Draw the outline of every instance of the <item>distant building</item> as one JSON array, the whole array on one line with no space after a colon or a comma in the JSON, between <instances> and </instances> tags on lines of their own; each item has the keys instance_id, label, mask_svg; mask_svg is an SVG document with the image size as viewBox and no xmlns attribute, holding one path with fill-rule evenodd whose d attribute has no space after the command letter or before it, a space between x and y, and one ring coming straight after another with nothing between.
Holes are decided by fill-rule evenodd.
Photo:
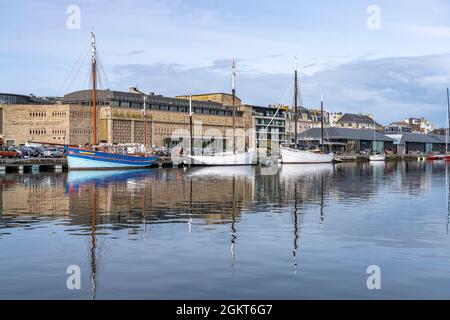
<instances>
[{"instance_id":1,"label":"distant building","mask_svg":"<svg viewBox=\"0 0 450 320\"><path fill-rule=\"evenodd\" d=\"M356 129L372 129L376 128L376 130L383 131L383 126L374 120L372 115L361 114L361 113L357 114L345 113L336 121L335 127L347 128Z\"/></svg>"},{"instance_id":2,"label":"distant building","mask_svg":"<svg viewBox=\"0 0 450 320\"><path fill-rule=\"evenodd\" d=\"M274 106L265 107L257 106L244 105L241 107L247 107L251 108L254 121L254 125L256 132L256 145L258 148L267 146L270 149L271 143L275 143L279 146L286 138L286 113L285 109Z\"/></svg>"},{"instance_id":3,"label":"distant building","mask_svg":"<svg viewBox=\"0 0 450 320\"><path fill-rule=\"evenodd\" d=\"M328 146L333 152L342 153L358 153L362 151L370 152L371 151L384 152L388 151L395 152L394 139L372 129L356 129L348 128L330 127L324 129L324 145ZM319 145L321 138L321 128L313 128L301 133L299 137L299 144L306 148Z\"/></svg>"},{"instance_id":4,"label":"distant building","mask_svg":"<svg viewBox=\"0 0 450 320\"><path fill-rule=\"evenodd\" d=\"M447 133L448 135L447 130L446 128L439 128L437 129L433 129L431 132L431 134L440 135L444 135L444 137Z\"/></svg>"},{"instance_id":5,"label":"distant building","mask_svg":"<svg viewBox=\"0 0 450 320\"><path fill-rule=\"evenodd\" d=\"M297 114L297 130L298 134L310 129L315 128L320 128L321 124L321 119L322 115L320 109L309 109L302 107L298 107ZM286 113L286 139L290 141L294 141L295 129L295 113L293 109L289 109ZM329 115L327 111L323 111L323 123L324 127L329 127Z\"/></svg>"},{"instance_id":6,"label":"distant building","mask_svg":"<svg viewBox=\"0 0 450 320\"><path fill-rule=\"evenodd\" d=\"M391 124L385 127L385 133L402 133L406 132L407 133L411 133L412 131L412 130L411 126L405 123L391 123Z\"/></svg>"},{"instance_id":7,"label":"distant building","mask_svg":"<svg viewBox=\"0 0 450 320\"><path fill-rule=\"evenodd\" d=\"M405 118L403 122L408 124L411 125L412 131L412 133L419 133L426 134L431 133L432 129L433 131L433 126L426 118L422 117L420 118Z\"/></svg>"},{"instance_id":8,"label":"distant building","mask_svg":"<svg viewBox=\"0 0 450 320\"><path fill-rule=\"evenodd\" d=\"M53 97L37 97L33 95L9 94L11 93L0 93L0 104L18 105L29 104L39 105L46 104L52 104L61 103L61 98Z\"/></svg>"},{"instance_id":9,"label":"distant building","mask_svg":"<svg viewBox=\"0 0 450 320\"><path fill-rule=\"evenodd\" d=\"M192 100L199 101L206 101L215 102L223 105L232 106L233 104L232 94L228 93L205 93L203 94L194 94L190 96L192 96ZM235 106L239 106L241 105L241 101L242 100L237 97L235 97ZM176 96L177 99L189 99L189 95L182 95L180 96Z\"/></svg>"},{"instance_id":10,"label":"distant building","mask_svg":"<svg viewBox=\"0 0 450 320\"><path fill-rule=\"evenodd\" d=\"M329 121L330 127L335 127L337 122L343 115L343 113L341 112L330 112L329 115Z\"/></svg>"},{"instance_id":11,"label":"distant building","mask_svg":"<svg viewBox=\"0 0 450 320\"><path fill-rule=\"evenodd\" d=\"M411 154L415 153L424 154L428 154L434 152L439 152L441 153L445 151L445 145L446 141L445 136L441 135L426 134L412 133L386 133L386 135L394 140L394 144L397 148L397 154L401 155L406 154Z\"/></svg>"}]
</instances>

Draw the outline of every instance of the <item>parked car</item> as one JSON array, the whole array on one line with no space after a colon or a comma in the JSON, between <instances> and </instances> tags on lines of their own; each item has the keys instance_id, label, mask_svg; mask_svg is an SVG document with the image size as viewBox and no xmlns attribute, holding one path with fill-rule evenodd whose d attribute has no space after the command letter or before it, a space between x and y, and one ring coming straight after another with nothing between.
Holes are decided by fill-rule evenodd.
<instances>
[{"instance_id":1,"label":"parked car","mask_svg":"<svg viewBox=\"0 0 450 320\"><path fill-rule=\"evenodd\" d=\"M40 148L36 147L24 146L23 145L20 149L23 158L24 157L26 158L31 157L39 157L43 155L43 151L41 152Z\"/></svg>"},{"instance_id":2,"label":"parked car","mask_svg":"<svg viewBox=\"0 0 450 320\"><path fill-rule=\"evenodd\" d=\"M57 147L53 148L48 148L44 149L43 154L44 157L63 157L64 155L64 150L60 148L56 148Z\"/></svg>"},{"instance_id":3,"label":"parked car","mask_svg":"<svg viewBox=\"0 0 450 320\"><path fill-rule=\"evenodd\" d=\"M11 148L5 147L0 147L0 157L3 158L16 158L20 156L19 152L18 152Z\"/></svg>"}]
</instances>

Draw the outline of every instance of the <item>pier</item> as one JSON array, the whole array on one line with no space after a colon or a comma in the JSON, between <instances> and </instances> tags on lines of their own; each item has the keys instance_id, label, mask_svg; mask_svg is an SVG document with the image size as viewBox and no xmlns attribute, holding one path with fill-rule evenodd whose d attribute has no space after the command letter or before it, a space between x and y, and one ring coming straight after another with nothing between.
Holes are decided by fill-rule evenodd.
<instances>
[{"instance_id":1,"label":"pier","mask_svg":"<svg viewBox=\"0 0 450 320\"><path fill-rule=\"evenodd\" d=\"M61 158L46 158L29 158L25 159L21 158L14 159L6 158L0 158L0 174L18 172L16 173L31 172L60 172L68 170L67 160L65 157ZM153 167L154 168L169 168L175 166L172 161L170 157L160 157Z\"/></svg>"}]
</instances>

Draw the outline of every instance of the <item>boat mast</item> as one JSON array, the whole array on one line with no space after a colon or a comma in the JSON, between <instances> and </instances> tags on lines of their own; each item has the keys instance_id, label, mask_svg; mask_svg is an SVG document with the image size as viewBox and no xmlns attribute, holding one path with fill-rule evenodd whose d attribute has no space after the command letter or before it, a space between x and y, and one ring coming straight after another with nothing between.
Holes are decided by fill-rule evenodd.
<instances>
[{"instance_id":1,"label":"boat mast","mask_svg":"<svg viewBox=\"0 0 450 320\"><path fill-rule=\"evenodd\" d=\"M324 115L323 108L323 96L321 96L321 142L322 148L323 150L324 142L324 130L323 113Z\"/></svg>"},{"instance_id":2,"label":"boat mast","mask_svg":"<svg viewBox=\"0 0 450 320\"><path fill-rule=\"evenodd\" d=\"M376 132L376 124L374 118L374 114L372 117L374 129L373 130L373 143L372 148L375 154L377 153L377 151L375 147L377 146L375 146Z\"/></svg>"},{"instance_id":3,"label":"boat mast","mask_svg":"<svg viewBox=\"0 0 450 320\"><path fill-rule=\"evenodd\" d=\"M450 127L450 120L449 116L450 110L450 103L449 92L449 88L447 88L447 120L446 137L446 155L448 152L448 138Z\"/></svg>"},{"instance_id":4,"label":"boat mast","mask_svg":"<svg viewBox=\"0 0 450 320\"><path fill-rule=\"evenodd\" d=\"M146 95L144 92L143 97L143 108L144 126L144 149L147 150L147 122L146 105Z\"/></svg>"},{"instance_id":5,"label":"boat mast","mask_svg":"<svg viewBox=\"0 0 450 320\"><path fill-rule=\"evenodd\" d=\"M236 76L235 65L235 61L233 61L232 68L232 108L233 108L232 112L233 120L232 119L233 125L233 154L237 153L236 152L236 135L235 131L236 131L235 125L236 109L235 102L236 90L235 85L236 87Z\"/></svg>"},{"instance_id":6,"label":"boat mast","mask_svg":"<svg viewBox=\"0 0 450 320\"><path fill-rule=\"evenodd\" d=\"M295 146L297 146L298 128L297 129L298 115L298 75L297 58L295 58L295 63L294 82L294 142Z\"/></svg>"},{"instance_id":7,"label":"boat mast","mask_svg":"<svg viewBox=\"0 0 450 320\"><path fill-rule=\"evenodd\" d=\"M96 47L95 34L93 30L91 32L91 48L92 46L91 52L92 68L91 66L92 72L92 80L93 84L92 89L92 145L96 145L97 143L97 118L96 95Z\"/></svg>"},{"instance_id":8,"label":"boat mast","mask_svg":"<svg viewBox=\"0 0 450 320\"><path fill-rule=\"evenodd\" d=\"M193 129L193 120L192 118L193 114L192 109L192 96L193 95L189 94L189 121L190 139L190 154L191 156L194 155L194 146Z\"/></svg>"}]
</instances>

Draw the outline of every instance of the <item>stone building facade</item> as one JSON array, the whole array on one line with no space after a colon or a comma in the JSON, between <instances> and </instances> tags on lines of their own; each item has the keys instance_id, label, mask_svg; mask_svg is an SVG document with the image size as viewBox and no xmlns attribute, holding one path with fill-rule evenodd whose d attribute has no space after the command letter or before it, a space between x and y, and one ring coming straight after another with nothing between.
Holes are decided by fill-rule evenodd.
<instances>
[{"instance_id":1,"label":"stone building facade","mask_svg":"<svg viewBox=\"0 0 450 320\"><path fill-rule=\"evenodd\" d=\"M62 144L83 144L89 141L90 137L91 119L90 107L78 105L60 105L56 104L46 105L37 105L27 104L23 105L15 104L4 104L0 106L0 116L1 120L0 131L0 144L5 145L17 145L24 144L28 141Z\"/></svg>"},{"instance_id":2,"label":"stone building facade","mask_svg":"<svg viewBox=\"0 0 450 320\"><path fill-rule=\"evenodd\" d=\"M91 143L92 129L92 108L89 102L89 96L85 92L77 97L85 96L87 100L71 101L61 104L38 105L26 104L1 104L0 109L0 145L20 145L30 142L61 144L83 145ZM142 107L141 95L108 91L100 92L99 97L106 97L110 95L114 98L120 95L121 101L104 98L98 102L98 111L97 122L99 142L110 144L131 144L144 142L144 115ZM189 138L189 118L188 101L182 99L168 98L160 96L152 96L147 99L146 113L147 129L147 144L154 146L169 146L183 139ZM230 145L232 138L232 114L231 109L218 103L202 102L195 101L193 105L194 132L197 143L222 136L224 145ZM237 145L242 147L246 144L251 148L253 139L245 139L245 131L253 127L251 109L236 110ZM175 142L171 140L174 133L176 137Z\"/></svg>"}]
</instances>

